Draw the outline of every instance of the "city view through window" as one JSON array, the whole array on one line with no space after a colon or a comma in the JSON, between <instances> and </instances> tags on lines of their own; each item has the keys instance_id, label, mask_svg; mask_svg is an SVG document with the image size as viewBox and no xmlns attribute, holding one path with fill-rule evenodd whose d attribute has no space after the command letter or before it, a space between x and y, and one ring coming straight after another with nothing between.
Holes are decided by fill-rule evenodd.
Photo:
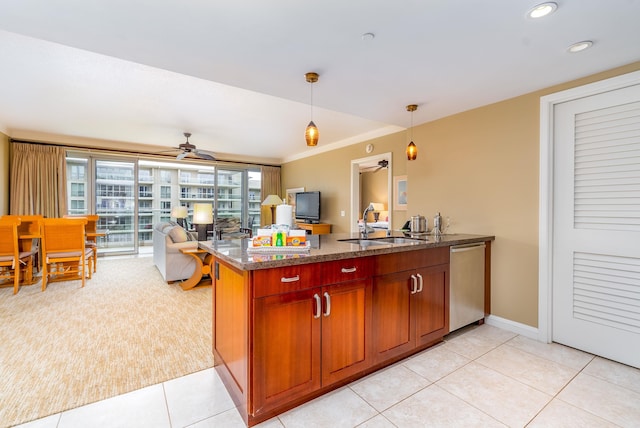
<instances>
[{"instance_id":1,"label":"city view through window","mask_svg":"<svg viewBox=\"0 0 640 428\"><path fill-rule=\"evenodd\" d=\"M98 242L102 252L123 253L136 253L140 247L152 246L152 229L157 223L178 220L171 217L172 207L187 206L186 228L192 229L193 204L205 202L213 205L214 219L227 218L237 218L244 227L251 227L254 231L260 226L261 186L261 172L259 167L224 167L195 164L136 159L97 158L76 154L67 156L67 175L68 213L73 215L94 214L99 215L98 229L106 234Z\"/></svg>"}]
</instances>

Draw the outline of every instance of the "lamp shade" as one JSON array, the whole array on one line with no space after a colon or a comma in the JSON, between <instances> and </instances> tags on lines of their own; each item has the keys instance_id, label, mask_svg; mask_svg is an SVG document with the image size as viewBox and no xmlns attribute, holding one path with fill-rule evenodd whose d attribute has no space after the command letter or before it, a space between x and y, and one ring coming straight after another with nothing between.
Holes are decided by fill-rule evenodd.
<instances>
[{"instance_id":1,"label":"lamp shade","mask_svg":"<svg viewBox=\"0 0 640 428\"><path fill-rule=\"evenodd\" d=\"M194 205L193 224L213 224L213 205L210 203L195 203Z\"/></svg>"},{"instance_id":2,"label":"lamp shade","mask_svg":"<svg viewBox=\"0 0 640 428\"><path fill-rule=\"evenodd\" d=\"M373 207L373 211L378 211L376 212L382 211L386 210L385 209L384 203L379 203L371 202L370 205L371 206Z\"/></svg>"},{"instance_id":3,"label":"lamp shade","mask_svg":"<svg viewBox=\"0 0 640 428\"><path fill-rule=\"evenodd\" d=\"M415 144L411 141L406 150L408 160L415 160L417 157L417 148Z\"/></svg>"},{"instance_id":4,"label":"lamp shade","mask_svg":"<svg viewBox=\"0 0 640 428\"><path fill-rule=\"evenodd\" d=\"M277 195L272 194L267 196L267 198L263 201L261 205L265 206L269 206L278 205L283 203L282 199Z\"/></svg>"},{"instance_id":5,"label":"lamp shade","mask_svg":"<svg viewBox=\"0 0 640 428\"><path fill-rule=\"evenodd\" d=\"M174 206L172 209L171 213L171 217L178 218L186 218L188 215L188 211L186 206Z\"/></svg>"},{"instance_id":6,"label":"lamp shade","mask_svg":"<svg viewBox=\"0 0 640 428\"><path fill-rule=\"evenodd\" d=\"M318 142L319 138L319 132L317 127L314 123L313 121L310 121L305 131L305 139L308 147L309 146L316 146Z\"/></svg>"}]
</instances>

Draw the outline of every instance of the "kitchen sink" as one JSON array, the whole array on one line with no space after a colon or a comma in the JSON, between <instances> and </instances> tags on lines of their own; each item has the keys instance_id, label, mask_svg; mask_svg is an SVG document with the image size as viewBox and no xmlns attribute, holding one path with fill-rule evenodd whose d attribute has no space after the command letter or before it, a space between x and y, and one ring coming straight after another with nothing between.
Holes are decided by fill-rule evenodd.
<instances>
[{"instance_id":1,"label":"kitchen sink","mask_svg":"<svg viewBox=\"0 0 640 428\"><path fill-rule=\"evenodd\" d=\"M419 243L424 240L410 238L396 237L385 237L381 238L371 238L370 240L387 243L396 244L415 244Z\"/></svg>"},{"instance_id":2,"label":"kitchen sink","mask_svg":"<svg viewBox=\"0 0 640 428\"><path fill-rule=\"evenodd\" d=\"M341 239L338 241L359 245L364 247L368 246L373 245L406 244L418 244L422 240L399 237L380 237L378 238L361 238Z\"/></svg>"},{"instance_id":3,"label":"kitchen sink","mask_svg":"<svg viewBox=\"0 0 640 428\"><path fill-rule=\"evenodd\" d=\"M385 245L389 243L375 239L353 238L350 239L341 239L337 241L363 246L378 245Z\"/></svg>"}]
</instances>

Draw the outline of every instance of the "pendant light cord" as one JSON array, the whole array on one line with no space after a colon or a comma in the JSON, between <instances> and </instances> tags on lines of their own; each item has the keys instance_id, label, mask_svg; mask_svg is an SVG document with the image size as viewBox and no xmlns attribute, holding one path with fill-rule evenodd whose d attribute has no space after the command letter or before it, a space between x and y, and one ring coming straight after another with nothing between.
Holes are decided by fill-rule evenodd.
<instances>
[{"instance_id":1,"label":"pendant light cord","mask_svg":"<svg viewBox=\"0 0 640 428\"><path fill-rule=\"evenodd\" d=\"M411 133L410 140L412 143L413 139L413 109L411 112L411 120L410 118L411 126Z\"/></svg>"},{"instance_id":2,"label":"pendant light cord","mask_svg":"<svg viewBox=\"0 0 640 428\"><path fill-rule=\"evenodd\" d=\"M312 121L313 119L313 82L310 82L310 115Z\"/></svg>"}]
</instances>

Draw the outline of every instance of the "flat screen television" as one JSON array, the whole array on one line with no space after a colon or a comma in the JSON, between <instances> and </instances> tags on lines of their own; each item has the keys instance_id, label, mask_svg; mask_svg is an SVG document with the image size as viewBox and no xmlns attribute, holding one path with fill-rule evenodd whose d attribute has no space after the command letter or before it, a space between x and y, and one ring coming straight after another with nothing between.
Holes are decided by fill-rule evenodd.
<instances>
[{"instance_id":1,"label":"flat screen television","mask_svg":"<svg viewBox=\"0 0 640 428\"><path fill-rule=\"evenodd\" d=\"M321 214L321 195L319 191L310 191L306 192L302 192L296 193L295 202L296 203L295 210L295 216L296 220L300 220L309 223L319 223Z\"/></svg>"}]
</instances>

